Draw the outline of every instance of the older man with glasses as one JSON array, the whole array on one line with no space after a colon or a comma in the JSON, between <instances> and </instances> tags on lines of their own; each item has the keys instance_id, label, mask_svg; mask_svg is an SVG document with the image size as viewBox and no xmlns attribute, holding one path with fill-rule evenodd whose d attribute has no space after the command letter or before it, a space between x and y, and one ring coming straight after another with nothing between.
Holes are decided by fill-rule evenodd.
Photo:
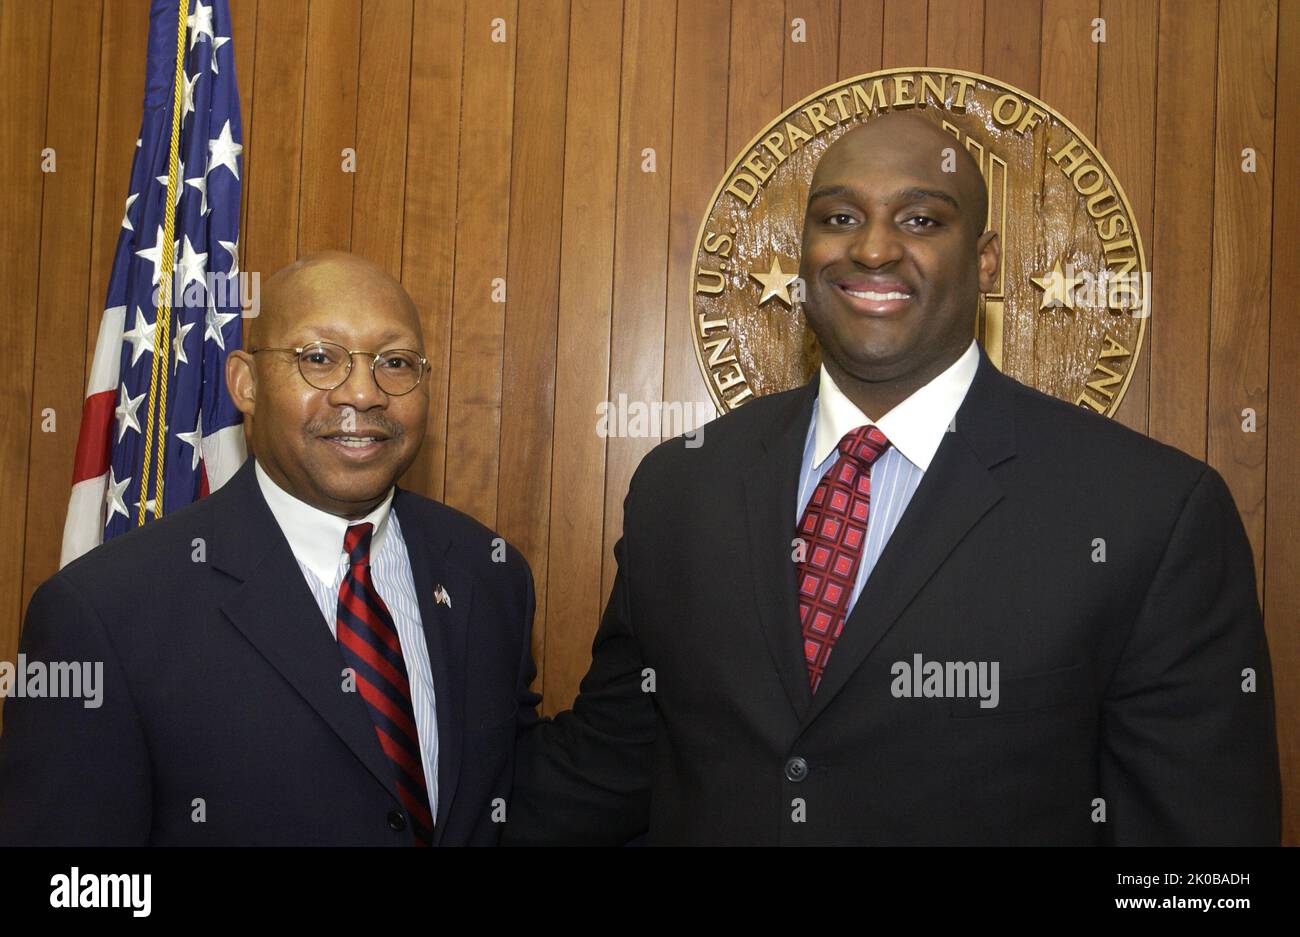
<instances>
[{"instance_id":1,"label":"older man with glasses","mask_svg":"<svg viewBox=\"0 0 1300 937\"><path fill-rule=\"evenodd\" d=\"M516 720L532 717L530 631L535 602L526 561L491 531L454 509L395 487L424 440L428 408L427 361L417 310L399 283L377 266L351 255L329 252L303 258L268 279L256 328L259 345L228 356L228 391L244 418L253 456L227 485L192 506L98 548L45 582L31 600L22 643L27 660L103 662L102 705L87 709L82 700L10 699L0 742L0 844L491 844L497 842L510 792Z\"/></svg>"}]
</instances>

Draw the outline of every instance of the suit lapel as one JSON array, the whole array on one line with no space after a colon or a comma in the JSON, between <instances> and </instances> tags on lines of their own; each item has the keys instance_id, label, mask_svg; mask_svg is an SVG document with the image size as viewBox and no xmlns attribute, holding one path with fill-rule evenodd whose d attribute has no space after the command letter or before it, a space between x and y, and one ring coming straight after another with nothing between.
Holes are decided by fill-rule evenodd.
<instances>
[{"instance_id":1,"label":"suit lapel","mask_svg":"<svg viewBox=\"0 0 1300 937\"><path fill-rule=\"evenodd\" d=\"M955 429L945 437L867 581L830 656L828 666L808 714L808 721L816 718L836 696L967 532L1001 499L1004 493L988 469L1015 454L1012 381L995 370L982 348L975 378L955 418Z\"/></svg>"},{"instance_id":2,"label":"suit lapel","mask_svg":"<svg viewBox=\"0 0 1300 937\"><path fill-rule=\"evenodd\" d=\"M812 383L790 395L787 409L772 424L772 432L760 440L761 452L744 477L752 579L761 631L788 698L796 713L802 718L812 701L798 623L796 568L791 554L797 523L795 514L802 455L817 387L815 376Z\"/></svg>"},{"instance_id":3,"label":"suit lapel","mask_svg":"<svg viewBox=\"0 0 1300 937\"><path fill-rule=\"evenodd\" d=\"M208 552L214 567L243 583L220 605L226 617L311 706L396 799L397 793L389 764L380 747L368 712L360 695L342 690L344 662L285 538L259 491L251 457L225 487L232 504L215 513L214 536Z\"/></svg>"},{"instance_id":4,"label":"suit lapel","mask_svg":"<svg viewBox=\"0 0 1300 937\"><path fill-rule=\"evenodd\" d=\"M466 679L465 672L470 613L474 596L471 576L447 555L453 543L440 526L434 523L408 493L399 488L394 502L401 523L410 561L435 688L438 731L438 802L434 844L440 842L455 791L462 757ZM450 600L450 605L436 601L435 593L440 585Z\"/></svg>"}]
</instances>

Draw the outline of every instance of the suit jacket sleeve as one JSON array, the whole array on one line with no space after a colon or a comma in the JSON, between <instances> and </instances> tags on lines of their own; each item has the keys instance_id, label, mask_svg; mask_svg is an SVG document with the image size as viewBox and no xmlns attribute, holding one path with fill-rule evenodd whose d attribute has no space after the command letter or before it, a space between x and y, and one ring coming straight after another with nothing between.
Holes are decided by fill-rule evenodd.
<instances>
[{"instance_id":1,"label":"suit jacket sleeve","mask_svg":"<svg viewBox=\"0 0 1300 937\"><path fill-rule=\"evenodd\" d=\"M3 733L0 737L0 844L94 844L147 844L151 827L151 782L145 737L115 652L96 612L65 578L57 575L42 585L33 596L24 623L21 650L27 661L103 663L98 707L85 707L86 699L12 697L5 701Z\"/></svg>"},{"instance_id":2,"label":"suit jacket sleeve","mask_svg":"<svg viewBox=\"0 0 1300 937\"><path fill-rule=\"evenodd\" d=\"M1230 493L1218 473L1208 466L1193 488L1176 523L1103 700L1100 763L1101 792L1106 802L1106 841L1116 844L1278 844L1280 837L1280 787L1269 655L1257 598L1251 549ZM1251 671L1256 681L1253 692L1242 689Z\"/></svg>"},{"instance_id":3,"label":"suit jacket sleeve","mask_svg":"<svg viewBox=\"0 0 1300 937\"><path fill-rule=\"evenodd\" d=\"M626 540L621 538L613 550L619 569L592 648L593 659L573 708L551 719L541 718L529 707L520 723L514 788L503 838L504 844L623 844L646 830L648 821L651 764L658 721L650 695L642 690L644 663L633 628ZM629 492L624 515L631 518L632 496Z\"/></svg>"}]
</instances>

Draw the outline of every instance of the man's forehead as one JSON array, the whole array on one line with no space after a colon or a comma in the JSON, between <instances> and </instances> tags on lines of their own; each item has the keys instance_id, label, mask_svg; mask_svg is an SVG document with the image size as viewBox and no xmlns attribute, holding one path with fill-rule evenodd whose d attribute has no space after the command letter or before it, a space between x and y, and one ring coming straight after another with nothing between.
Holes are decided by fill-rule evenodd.
<instances>
[{"instance_id":1,"label":"man's forehead","mask_svg":"<svg viewBox=\"0 0 1300 937\"><path fill-rule=\"evenodd\" d=\"M317 302L308 296L300 296L292 306L276 309L276 317L281 333L290 336L328 339L362 336L372 340L394 339L419 336L419 321L413 310L398 296L357 294L352 296L337 294L317 294Z\"/></svg>"},{"instance_id":2,"label":"man's forehead","mask_svg":"<svg viewBox=\"0 0 1300 937\"><path fill-rule=\"evenodd\" d=\"M423 348L420 319L413 302L398 280L373 262L345 252L330 250L304 256L276 272L267 282L262 295L262 312L253 329L260 345L296 347L316 340L336 342L351 349L379 351L400 347L418 349Z\"/></svg>"},{"instance_id":3,"label":"man's forehead","mask_svg":"<svg viewBox=\"0 0 1300 937\"><path fill-rule=\"evenodd\" d=\"M879 172L905 173L926 181L948 179L966 172L970 168L958 157L957 172L944 171L945 158L949 155L947 151L960 148L959 141L937 130L935 134L908 132L893 135L878 132L841 138L824 153L815 170L814 179Z\"/></svg>"},{"instance_id":4,"label":"man's forehead","mask_svg":"<svg viewBox=\"0 0 1300 937\"><path fill-rule=\"evenodd\" d=\"M892 175L872 173L832 177L828 174L820 179L815 179L808 196L809 201L825 198L846 198L861 201L891 202L936 199L958 206L961 192L945 178L925 178L908 175Z\"/></svg>"},{"instance_id":5,"label":"man's forehead","mask_svg":"<svg viewBox=\"0 0 1300 937\"><path fill-rule=\"evenodd\" d=\"M824 199L845 199L862 203L890 204L936 200L946 203L957 210L961 210L964 193L951 174L923 175L913 171L913 167L904 167L904 171L895 172L875 164L859 168L849 167L817 174L814 178L808 194L808 203Z\"/></svg>"},{"instance_id":6,"label":"man's forehead","mask_svg":"<svg viewBox=\"0 0 1300 937\"><path fill-rule=\"evenodd\" d=\"M409 343L419 339L412 326L401 319L351 319L323 314L316 314L302 317L289 324L285 331L286 337L297 343L315 340L332 341L345 344L359 336L386 346L393 342Z\"/></svg>"},{"instance_id":7,"label":"man's forehead","mask_svg":"<svg viewBox=\"0 0 1300 937\"><path fill-rule=\"evenodd\" d=\"M979 195L975 187L983 185L978 167L959 141L937 125L918 115L899 114L881 118L846 133L828 148L817 165L809 192L810 201L828 192L880 202L937 198L964 210L969 199L978 212Z\"/></svg>"},{"instance_id":8,"label":"man's forehead","mask_svg":"<svg viewBox=\"0 0 1300 937\"><path fill-rule=\"evenodd\" d=\"M931 119L914 112L897 112L878 117L854 127L837 138L828 149L826 155L846 150L869 148L907 152L954 145L956 138Z\"/></svg>"},{"instance_id":9,"label":"man's forehead","mask_svg":"<svg viewBox=\"0 0 1300 937\"><path fill-rule=\"evenodd\" d=\"M264 321L258 323L258 331L275 334L288 344L298 344L317 339L335 341L345 344L362 338L370 342L398 342L409 347L419 341L420 327L418 316L406 296L381 283L349 284L336 283L334 288L323 288L319 280L287 283L264 303Z\"/></svg>"}]
</instances>

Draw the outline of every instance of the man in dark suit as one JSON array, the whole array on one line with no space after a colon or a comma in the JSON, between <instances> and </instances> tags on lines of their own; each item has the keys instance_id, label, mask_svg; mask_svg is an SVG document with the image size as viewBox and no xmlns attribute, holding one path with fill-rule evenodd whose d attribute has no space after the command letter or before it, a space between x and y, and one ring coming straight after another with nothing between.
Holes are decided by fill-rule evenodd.
<instances>
[{"instance_id":1,"label":"man in dark suit","mask_svg":"<svg viewBox=\"0 0 1300 937\"><path fill-rule=\"evenodd\" d=\"M863 844L1049 844L1278 843L1279 785L1270 668L1248 541L1224 480L1206 464L1098 416L1035 391L999 373L972 338L978 291L990 289L1000 260L997 235L984 229L987 196L977 168L963 150L957 173L941 171L953 138L918 113L881 117L835 141L816 169L805 218L801 263L808 319L821 344L824 368L806 387L749 402L704 428L702 442L667 441L646 456L629 484L616 580L593 646L593 661L572 711L524 727L505 842L623 842L647 829L650 843Z\"/></svg>"},{"instance_id":2,"label":"man in dark suit","mask_svg":"<svg viewBox=\"0 0 1300 937\"><path fill-rule=\"evenodd\" d=\"M526 562L488 529L449 507L393 487L424 439L428 403L424 349L416 308L399 284L373 264L345 254L324 253L299 260L266 283L256 349L231 352L226 377L232 397L246 417L254 455L227 485L191 506L103 545L59 572L36 590L26 616L21 648L28 660L103 662L99 706L80 699L14 698L7 701L0 745L0 844L491 844L497 842L510 789L517 709L530 710L532 585Z\"/></svg>"}]
</instances>

